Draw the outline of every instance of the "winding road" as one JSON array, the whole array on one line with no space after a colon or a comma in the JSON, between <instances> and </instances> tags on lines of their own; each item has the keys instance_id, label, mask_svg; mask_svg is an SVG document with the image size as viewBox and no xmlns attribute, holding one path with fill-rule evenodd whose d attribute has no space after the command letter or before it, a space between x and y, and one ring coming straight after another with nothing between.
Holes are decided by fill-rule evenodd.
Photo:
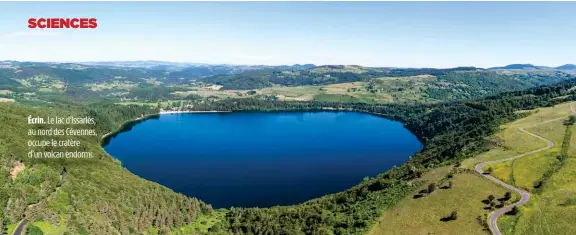
<instances>
[{"instance_id":1,"label":"winding road","mask_svg":"<svg viewBox=\"0 0 576 235\"><path fill-rule=\"evenodd\" d=\"M23 220L19 223L17 227L12 234L13 235L21 235L24 228L28 222L28 221L29 220L25 219Z\"/></svg>"},{"instance_id":2,"label":"winding road","mask_svg":"<svg viewBox=\"0 0 576 235\"><path fill-rule=\"evenodd\" d=\"M510 205L504 207L496 211L490 215L489 222L489 227L491 231L494 235L502 235L498 227L497 222L498 218L503 214L511 210L515 206L520 206L528 202L530 197L530 193L521 189L515 187L505 183L502 181L492 176L485 173L482 168L487 165L516 159L532 154L546 150L552 148L555 144L549 140L535 134L529 132L524 129L524 127L520 127L518 131L528 134L544 141L548 143L548 146L508 158L493 161L489 161L480 163L475 166L475 171L481 174L488 179L509 189L521 194L521 200L517 202ZM570 108L573 115L576 115L576 111L571 102L570 104ZM540 123L541 124L547 122L561 119L566 117L562 117Z\"/></svg>"}]
</instances>

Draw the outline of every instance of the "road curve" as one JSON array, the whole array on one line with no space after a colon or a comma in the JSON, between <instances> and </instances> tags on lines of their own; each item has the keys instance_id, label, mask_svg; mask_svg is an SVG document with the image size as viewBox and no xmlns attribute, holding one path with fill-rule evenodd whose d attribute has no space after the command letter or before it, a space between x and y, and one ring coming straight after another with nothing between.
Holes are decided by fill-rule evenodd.
<instances>
[{"instance_id":1,"label":"road curve","mask_svg":"<svg viewBox=\"0 0 576 235\"><path fill-rule=\"evenodd\" d=\"M508 158L492 161L483 162L476 165L475 168L476 172L481 174L488 179L507 188L520 194L521 194L521 200L517 202L499 209L490 215L489 222L489 227L494 235L502 235L498 228L497 223L498 218L503 214L511 210L515 206L520 206L524 204L528 201L530 197L530 193L528 192L505 183L502 181L488 174L484 174L483 167L490 164L502 162L516 159L532 154L552 148L555 144L553 142L542 137L526 131L523 127L518 130L527 134L528 134L544 141L548 143L546 147L535 150L518 155Z\"/></svg>"},{"instance_id":2,"label":"road curve","mask_svg":"<svg viewBox=\"0 0 576 235\"><path fill-rule=\"evenodd\" d=\"M520 206L524 204L528 201L530 197L530 193L505 183L502 181L488 174L484 174L483 167L490 164L502 162L516 159L532 154L546 150L551 148L555 145L553 142L540 136L536 135L525 130L522 126L518 131L528 134L544 141L548 143L546 147L518 155L508 158L492 161L483 162L476 165L475 168L476 172L481 174L488 179L509 189L521 194L521 200L517 202L510 205L504 207L496 211L490 215L489 222L489 227L491 231L495 235L502 235L497 225L497 221L500 216L505 213L511 210L515 206ZM576 115L576 110L571 102L569 105L572 113L572 115ZM566 118L564 117L554 119L542 122L540 124L561 119Z\"/></svg>"},{"instance_id":3,"label":"road curve","mask_svg":"<svg viewBox=\"0 0 576 235\"><path fill-rule=\"evenodd\" d=\"M27 219L23 219L18 225L17 227L12 234L13 235L21 235L23 230L25 226L28 222L28 220Z\"/></svg>"}]
</instances>

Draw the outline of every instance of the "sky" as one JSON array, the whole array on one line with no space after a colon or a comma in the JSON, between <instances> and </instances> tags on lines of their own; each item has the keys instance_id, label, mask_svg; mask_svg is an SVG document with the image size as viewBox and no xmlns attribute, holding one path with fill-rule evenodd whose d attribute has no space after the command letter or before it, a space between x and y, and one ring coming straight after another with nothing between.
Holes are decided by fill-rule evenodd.
<instances>
[{"instance_id":1,"label":"sky","mask_svg":"<svg viewBox=\"0 0 576 235\"><path fill-rule=\"evenodd\" d=\"M442 68L462 66L490 67L516 63L525 63L553 66L576 62L576 2L196 2L0 2L0 60L41 61L64 62L154 60L181 62L221 64L261 64L268 65L313 63L317 65L332 64L397 67L431 67ZM97 29L29 29L27 21L32 17L46 17L68 18L95 17L99 23Z\"/></svg>"}]
</instances>

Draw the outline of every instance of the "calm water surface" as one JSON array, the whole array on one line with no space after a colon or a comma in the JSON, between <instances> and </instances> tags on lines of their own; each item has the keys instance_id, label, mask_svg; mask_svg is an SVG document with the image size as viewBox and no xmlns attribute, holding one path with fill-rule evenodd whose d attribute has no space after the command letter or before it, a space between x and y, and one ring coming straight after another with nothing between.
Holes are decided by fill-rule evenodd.
<instances>
[{"instance_id":1,"label":"calm water surface","mask_svg":"<svg viewBox=\"0 0 576 235\"><path fill-rule=\"evenodd\" d=\"M108 153L122 161L123 165L132 172L146 179L157 182L181 193L201 199L217 208L234 206L263 207L294 204L331 193L344 190L358 183L366 176L374 176L404 162L422 147L418 140L398 122L367 114L348 112L242 112L236 113L180 114L161 115L158 119L147 120L135 126L130 131L118 134L105 148Z\"/></svg>"}]
</instances>

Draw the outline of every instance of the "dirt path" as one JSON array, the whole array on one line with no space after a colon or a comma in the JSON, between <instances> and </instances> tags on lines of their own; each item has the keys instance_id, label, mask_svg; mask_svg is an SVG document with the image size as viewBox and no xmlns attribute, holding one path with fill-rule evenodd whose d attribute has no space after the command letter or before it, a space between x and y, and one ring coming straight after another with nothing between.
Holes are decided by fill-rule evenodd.
<instances>
[{"instance_id":1,"label":"dirt path","mask_svg":"<svg viewBox=\"0 0 576 235\"><path fill-rule=\"evenodd\" d=\"M488 179L509 189L521 194L521 200L515 203L502 208L496 211L490 215L489 222L489 227L491 231L494 235L502 235L498 227L497 222L498 218L503 214L511 210L515 206L520 206L528 202L530 197L530 193L521 189L515 187L505 183L502 181L488 174L484 174L483 167L490 164L513 160L532 154L546 150L551 148L555 145L553 142L540 136L536 135L525 130L522 126L518 131L528 134L544 141L548 143L546 147L518 155L508 158L492 161L483 162L476 165L475 168L476 172L481 174ZM576 115L576 110L571 102L569 105L572 113L572 115ZM549 120L541 123L540 124L561 119L566 117Z\"/></svg>"}]
</instances>

